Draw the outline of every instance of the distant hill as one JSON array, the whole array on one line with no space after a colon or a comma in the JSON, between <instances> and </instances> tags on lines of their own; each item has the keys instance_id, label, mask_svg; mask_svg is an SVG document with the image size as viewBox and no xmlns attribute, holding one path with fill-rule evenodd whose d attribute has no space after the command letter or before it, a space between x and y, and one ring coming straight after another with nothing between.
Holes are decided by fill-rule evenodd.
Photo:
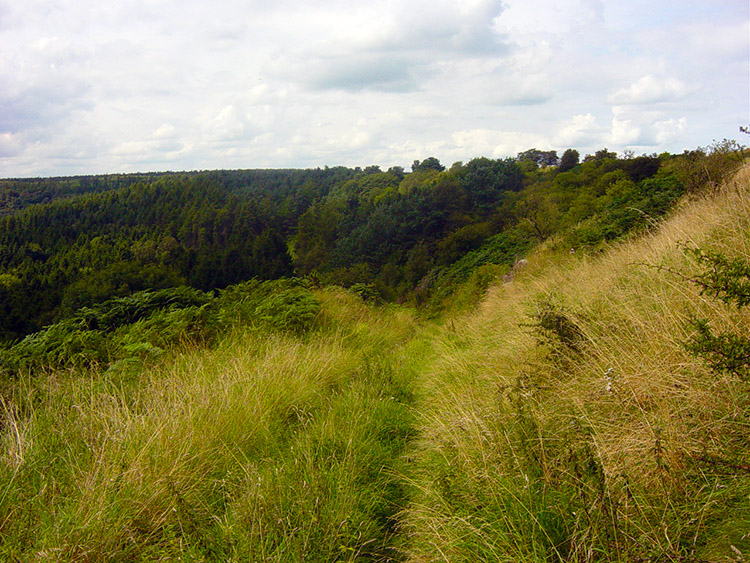
<instances>
[{"instance_id":1,"label":"distant hill","mask_svg":"<svg viewBox=\"0 0 750 563\"><path fill-rule=\"evenodd\" d=\"M92 193L96 193L131 185L138 182L150 182L170 173L135 173L131 174L117 174L91 175L68 177L0 179L0 216L12 214L32 205L47 203L60 199Z\"/></svg>"}]
</instances>

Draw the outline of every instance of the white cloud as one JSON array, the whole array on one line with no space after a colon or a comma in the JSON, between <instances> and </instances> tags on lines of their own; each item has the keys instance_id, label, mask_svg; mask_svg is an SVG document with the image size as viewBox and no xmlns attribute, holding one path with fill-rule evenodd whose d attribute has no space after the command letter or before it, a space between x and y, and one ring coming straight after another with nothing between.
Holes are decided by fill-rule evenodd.
<instances>
[{"instance_id":1,"label":"white cloud","mask_svg":"<svg viewBox=\"0 0 750 563\"><path fill-rule=\"evenodd\" d=\"M636 150L642 150L646 152L654 152L655 148L673 143L680 140L687 127L688 121L685 117L676 117L666 118L667 112L652 106L613 106L612 111L612 121L611 134L607 145Z\"/></svg>"},{"instance_id":2,"label":"white cloud","mask_svg":"<svg viewBox=\"0 0 750 563\"><path fill-rule=\"evenodd\" d=\"M477 54L495 53L503 48L498 36L494 29L494 19L502 12L502 2L498 0L465 0L461 1L441 0L413 0L409 2L372 2L374 12L370 13L363 28L372 27L380 30L371 43L371 47L386 49L428 50L438 56L447 51L454 51ZM351 30L355 33L359 30Z\"/></svg>"},{"instance_id":3,"label":"white cloud","mask_svg":"<svg viewBox=\"0 0 750 563\"><path fill-rule=\"evenodd\" d=\"M476 129L453 132L452 138L456 146L456 156L467 159L477 156L486 156L496 158L501 158L515 155L531 147L546 149L549 144L549 140L540 135L510 131L502 131L486 129Z\"/></svg>"},{"instance_id":4,"label":"white cloud","mask_svg":"<svg viewBox=\"0 0 750 563\"><path fill-rule=\"evenodd\" d=\"M117 3L81 0L73 4L50 0L0 1L0 169L7 175L108 172L128 170L383 164L407 166L414 159L434 155L447 162L483 155L502 157L530 148L595 150L604 146L620 151L629 146L678 151L736 135L738 125L748 120L748 7L739 2L617 2L610 0L379 0L352 3L341 0L221 0L212 4L196 0L139 0Z\"/></svg>"},{"instance_id":5,"label":"white cloud","mask_svg":"<svg viewBox=\"0 0 750 563\"><path fill-rule=\"evenodd\" d=\"M21 153L22 148L22 144L16 135L7 132L5 133L0 133L0 158L15 156Z\"/></svg>"},{"instance_id":6,"label":"white cloud","mask_svg":"<svg viewBox=\"0 0 750 563\"><path fill-rule=\"evenodd\" d=\"M747 60L748 37L750 36L750 22L747 18L724 22L717 26L708 22L692 22L685 27L681 35L690 46L690 51L710 60L716 57L727 58L733 58L743 61Z\"/></svg>"},{"instance_id":7,"label":"white cloud","mask_svg":"<svg viewBox=\"0 0 750 563\"><path fill-rule=\"evenodd\" d=\"M377 90L387 92L404 92L419 89L419 84L414 73L414 68L423 65L415 59L388 56L384 54L355 54L353 55L344 55L329 59L320 58L304 65L300 64L297 75L303 78L308 85L314 88L323 90L336 89L356 91L363 90Z\"/></svg>"},{"instance_id":8,"label":"white cloud","mask_svg":"<svg viewBox=\"0 0 750 563\"><path fill-rule=\"evenodd\" d=\"M676 78L670 77L659 79L650 74L642 77L628 87L619 90L609 97L610 104L651 104L676 101L686 96L688 92L688 88L683 82Z\"/></svg>"},{"instance_id":9,"label":"white cloud","mask_svg":"<svg viewBox=\"0 0 750 563\"><path fill-rule=\"evenodd\" d=\"M596 117L591 113L575 115L571 118L557 130L553 136L554 144L563 147L590 146L603 136L604 130L597 122Z\"/></svg>"},{"instance_id":10,"label":"white cloud","mask_svg":"<svg viewBox=\"0 0 750 563\"><path fill-rule=\"evenodd\" d=\"M332 14L326 28L330 32L320 37L315 33L282 49L267 68L276 77L295 80L316 89L363 90L377 90L387 92L405 92L419 90L431 79L439 76L445 61L502 56L508 49L493 26L494 19L501 11L501 3L497 0L431 1L413 0L409 2L376 2Z\"/></svg>"},{"instance_id":11,"label":"white cloud","mask_svg":"<svg viewBox=\"0 0 750 563\"><path fill-rule=\"evenodd\" d=\"M209 136L212 140L219 141L230 141L242 138L244 135L247 127L246 118L232 105L226 105L214 118L209 127Z\"/></svg>"},{"instance_id":12,"label":"white cloud","mask_svg":"<svg viewBox=\"0 0 750 563\"><path fill-rule=\"evenodd\" d=\"M548 36L553 35L566 35L601 26L603 22L603 3L598 0L559 0L555 2L550 2L546 0L506 0L506 9L498 20L497 25L499 29L516 34L529 36L534 35Z\"/></svg>"},{"instance_id":13,"label":"white cloud","mask_svg":"<svg viewBox=\"0 0 750 563\"><path fill-rule=\"evenodd\" d=\"M641 137L641 128L629 119L621 119L615 116L612 121L611 141L610 145L621 146L630 146L638 144Z\"/></svg>"},{"instance_id":14,"label":"white cloud","mask_svg":"<svg viewBox=\"0 0 750 563\"><path fill-rule=\"evenodd\" d=\"M13 55L5 50L0 52L0 132L25 133L26 137L35 140L44 139L55 126L63 126L75 111L89 109L93 103L89 100L90 84L80 73L80 69L86 58L85 52L58 38L45 36L34 40L24 52Z\"/></svg>"},{"instance_id":15,"label":"white cloud","mask_svg":"<svg viewBox=\"0 0 750 563\"><path fill-rule=\"evenodd\" d=\"M160 125L158 129L152 134L155 139L166 139L173 138L176 130L173 124L165 123Z\"/></svg>"},{"instance_id":16,"label":"white cloud","mask_svg":"<svg viewBox=\"0 0 750 563\"><path fill-rule=\"evenodd\" d=\"M654 133L655 131L654 142L654 146L664 145L668 145L681 138L687 127L687 119L683 117L654 122Z\"/></svg>"}]
</instances>

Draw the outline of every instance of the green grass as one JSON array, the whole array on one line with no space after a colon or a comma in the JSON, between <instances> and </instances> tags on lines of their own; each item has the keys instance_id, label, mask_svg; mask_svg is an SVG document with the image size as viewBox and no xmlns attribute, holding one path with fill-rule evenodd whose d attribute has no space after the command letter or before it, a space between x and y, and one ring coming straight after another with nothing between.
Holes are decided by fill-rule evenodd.
<instances>
[{"instance_id":1,"label":"green grass","mask_svg":"<svg viewBox=\"0 0 750 563\"><path fill-rule=\"evenodd\" d=\"M750 398L746 380L716 372L685 349L691 334L690 318L706 318L726 332L746 335L750 329L749 313L718 302L689 281L697 265L683 251L686 242L747 261L750 257L750 203L747 175L735 187L690 202L651 235L614 246L596 257L557 252L555 240L531 256L528 265L508 282L493 286L477 312L451 319L436 338L436 353L418 381L419 438L414 444L411 477L415 491L404 517L410 561L742 561L750 552L750 441Z\"/></svg>"},{"instance_id":2,"label":"green grass","mask_svg":"<svg viewBox=\"0 0 750 563\"><path fill-rule=\"evenodd\" d=\"M188 349L145 370L132 366L117 378L84 371L58 372L48 377L21 377L4 403L6 425L0 499L0 555L9 560L124 561L181 560L200 561L272 561L391 560L397 556L395 515L406 502L398 470L401 453L413 431L411 375L401 361L415 324L406 312L376 311L341 290L320 295L331 306L318 331L305 337L256 330L227 337L216 349ZM336 319L342 306L351 316Z\"/></svg>"}]
</instances>

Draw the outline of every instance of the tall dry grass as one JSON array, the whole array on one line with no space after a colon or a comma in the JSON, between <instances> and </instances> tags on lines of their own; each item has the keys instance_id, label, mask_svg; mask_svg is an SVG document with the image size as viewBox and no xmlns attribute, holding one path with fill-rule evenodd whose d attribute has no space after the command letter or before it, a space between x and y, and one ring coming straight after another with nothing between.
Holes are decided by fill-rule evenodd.
<instances>
[{"instance_id":1,"label":"tall dry grass","mask_svg":"<svg viewBox=\"0 0 750 563\"><path fill-rule=\"evenodd\" d=\"M421 379L420 440L415 447L414 500L404 516L410 536L411 561L607 561L735 561L750 555L750 394L746 382L712 372L685 350L692 317L709 318L714 326L748 335L750 316L709 297L686 279L698 268L683 251L686 246L708 248L750 261L750 172L746 168L731 182L710 195L688 201L650 235L613 246L599 256L560 255L541 248L512 282L495 285L477 312L449 323L439 339L435 361Z\"/></svg>"}]
</instances>

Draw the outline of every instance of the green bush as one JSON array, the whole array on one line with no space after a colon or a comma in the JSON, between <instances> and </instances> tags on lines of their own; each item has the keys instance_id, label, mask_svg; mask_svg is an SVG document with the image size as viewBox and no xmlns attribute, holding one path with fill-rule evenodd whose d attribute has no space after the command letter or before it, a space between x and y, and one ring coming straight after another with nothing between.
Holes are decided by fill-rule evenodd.
<instances>
[{"instance_id":1,"label":"green bush","mask_svg":"<svg viewBox=\"0 0 750 563\"><path fill-rule=\"evenodd\" d=\"M688 254L697 260L704 270L690 280L701 288L701 293L711 295L729 305L734 305L739 309L750 304L750 264L739 258L729 259L721 253L697 249L687 249ZM750 378L750 339L744 335L729 333L715 334L706 319L694 319L691 324L694 332L689 341L685 342L685 348L694 355L703 359L714 372L732 374L746 380Z\"/></svg>"},{"instance_id":2,"label":"green bush","mask_svg":"<svg viewBox=\"0 0 750 563\"><path fill-rule=\"evenodd\" d=\"M498 281L504 276L508 276L511 269L508 265L501 265L489 263L479 266L473 271L467 280L456 287L450 299L452 306L459 308L465 308L476 307L478 303L482 300L490 286Z\"/></svg>"},{"instance_id":3,"label":"green bush","mask_svg":"<svg viewBox=\"0 0 750 563\"><path fill-rule=\"evenodd\" d=\"M93 366L131 358L137 359L156 358L163 350L182 345L212 345L221 332L239 324L253 324L272 330L299 333L309 330L320 310L320 304L310 291L308 281L297 279L282 279L262 282L253 280L223 289L218 298L193 288L183 287L141 292L81 309L71 316L28 336L15 345L0 351L0 370L11 373L31 369Z\"/></svg>"},{"instance_id":4,"label":"green bush","mask_svg":"<svg viewBox=\"0 0 750 563\"><path fill-rule=\"evenodd\" d=\"M732 374L746 380L750 377L750 339L744 336L728 333L715 335L705 319L696 319L692 323L695 332L685 346L687 350L696 356L703 358L712 370L716 372Z\"/></svg>"},{"instance_id":5,"label":"green bush","mask_svg":"<svg viewBox=\"0 0 750 563\"><path fill-rule=\"evenodd\" d=\"M110 358L105 339L100 331L88 329L84 320L79 317L64 320L36 333L29 335L17 344L3 351L3 364L6 371L13 372L23 369L46 367L54 368L87 366L106 361Z\"/></svg>"},{"instance_id":6,"label":"green bush","mask_svg":"<svg viewBox=\"0 0 750 563\"><path fill-rule=\"evenodd\" d=\"M211 330L207 307L214 300L211 296L195 289L183 287L153 291L144 291L78 310L75 314L38 332L29 335L15 345L3 351L0 365L6 371L14 372L23 369L79 367L103 364L134 355L143 355L136 351L145 346L152 348L164 348L174 344L207 339Z\"/></svg>"},{"instance_id":7,"label":"green bush","mask_svg":"<svg viewBox=\"0 0 750 563\"><path fill-rule=\"evenodd\" d=\"M585 337L573 315L560 306L547 299L542 299L537 303L536 310L532 315L533 322L528 325L533 331L536 337L538 344L548 349L554 357L563 358L580 353Z\"/></svg>"},{"instance_id":8,"label":"green bush","mask_svg":"<svg viewBox=\"0 0 750 563\"><path fill-rule=\"evenodd\" d=\"M670 165L678 179L685 185L688 191L694 192L709 188L714 188L729 178L744 162L746 148L733 140L724 139L704 148L700 147L695 150L685 152L676 158Z\"/></svg>"},{"instance_id":9,"label":"green bush","mask_svg":"<svg viewBox=\"0 0 750 563\"><path fill-rule=\"evenodd\" d=\"M349 290L355 294L364 301L368 303L373 303L382 302L383 300L380 294L373 284L356 283L349 287Z\"/></svg>"},{"instance_id":10,"label":"green bush","mask_svg":"<svg viewBox=\"0 0 750 563\"><path fill-rule=\"evenodd\" d=\"M472 278L472 275L485 265L495 265L508 267L528 252L531 244L518 228L512 228L491 237L479 248L468 253L445 269L435 270L429 281L429 299L433 305L438 306L444 301L460 286ZM475 280L480 286L487 273L495 274L500 271L490 268L479 273Z\"/></svg>"},{"instance_id":11,"label":"green bush","mask_svg":"<svg viewBox=\"0 0 750 563\"><path fill-rule=\"evenodd\" d=\"M654 220L666 214L683 194L686 188L677 178L671 175L648 178L636 186L631 183L613 186L608 192L606 205L596 214L577 224L564 239L566 246L574 247L585 246L595 246L605 241L613 241L631 232L654 226Z\"/></svg>"}]
</instances>

